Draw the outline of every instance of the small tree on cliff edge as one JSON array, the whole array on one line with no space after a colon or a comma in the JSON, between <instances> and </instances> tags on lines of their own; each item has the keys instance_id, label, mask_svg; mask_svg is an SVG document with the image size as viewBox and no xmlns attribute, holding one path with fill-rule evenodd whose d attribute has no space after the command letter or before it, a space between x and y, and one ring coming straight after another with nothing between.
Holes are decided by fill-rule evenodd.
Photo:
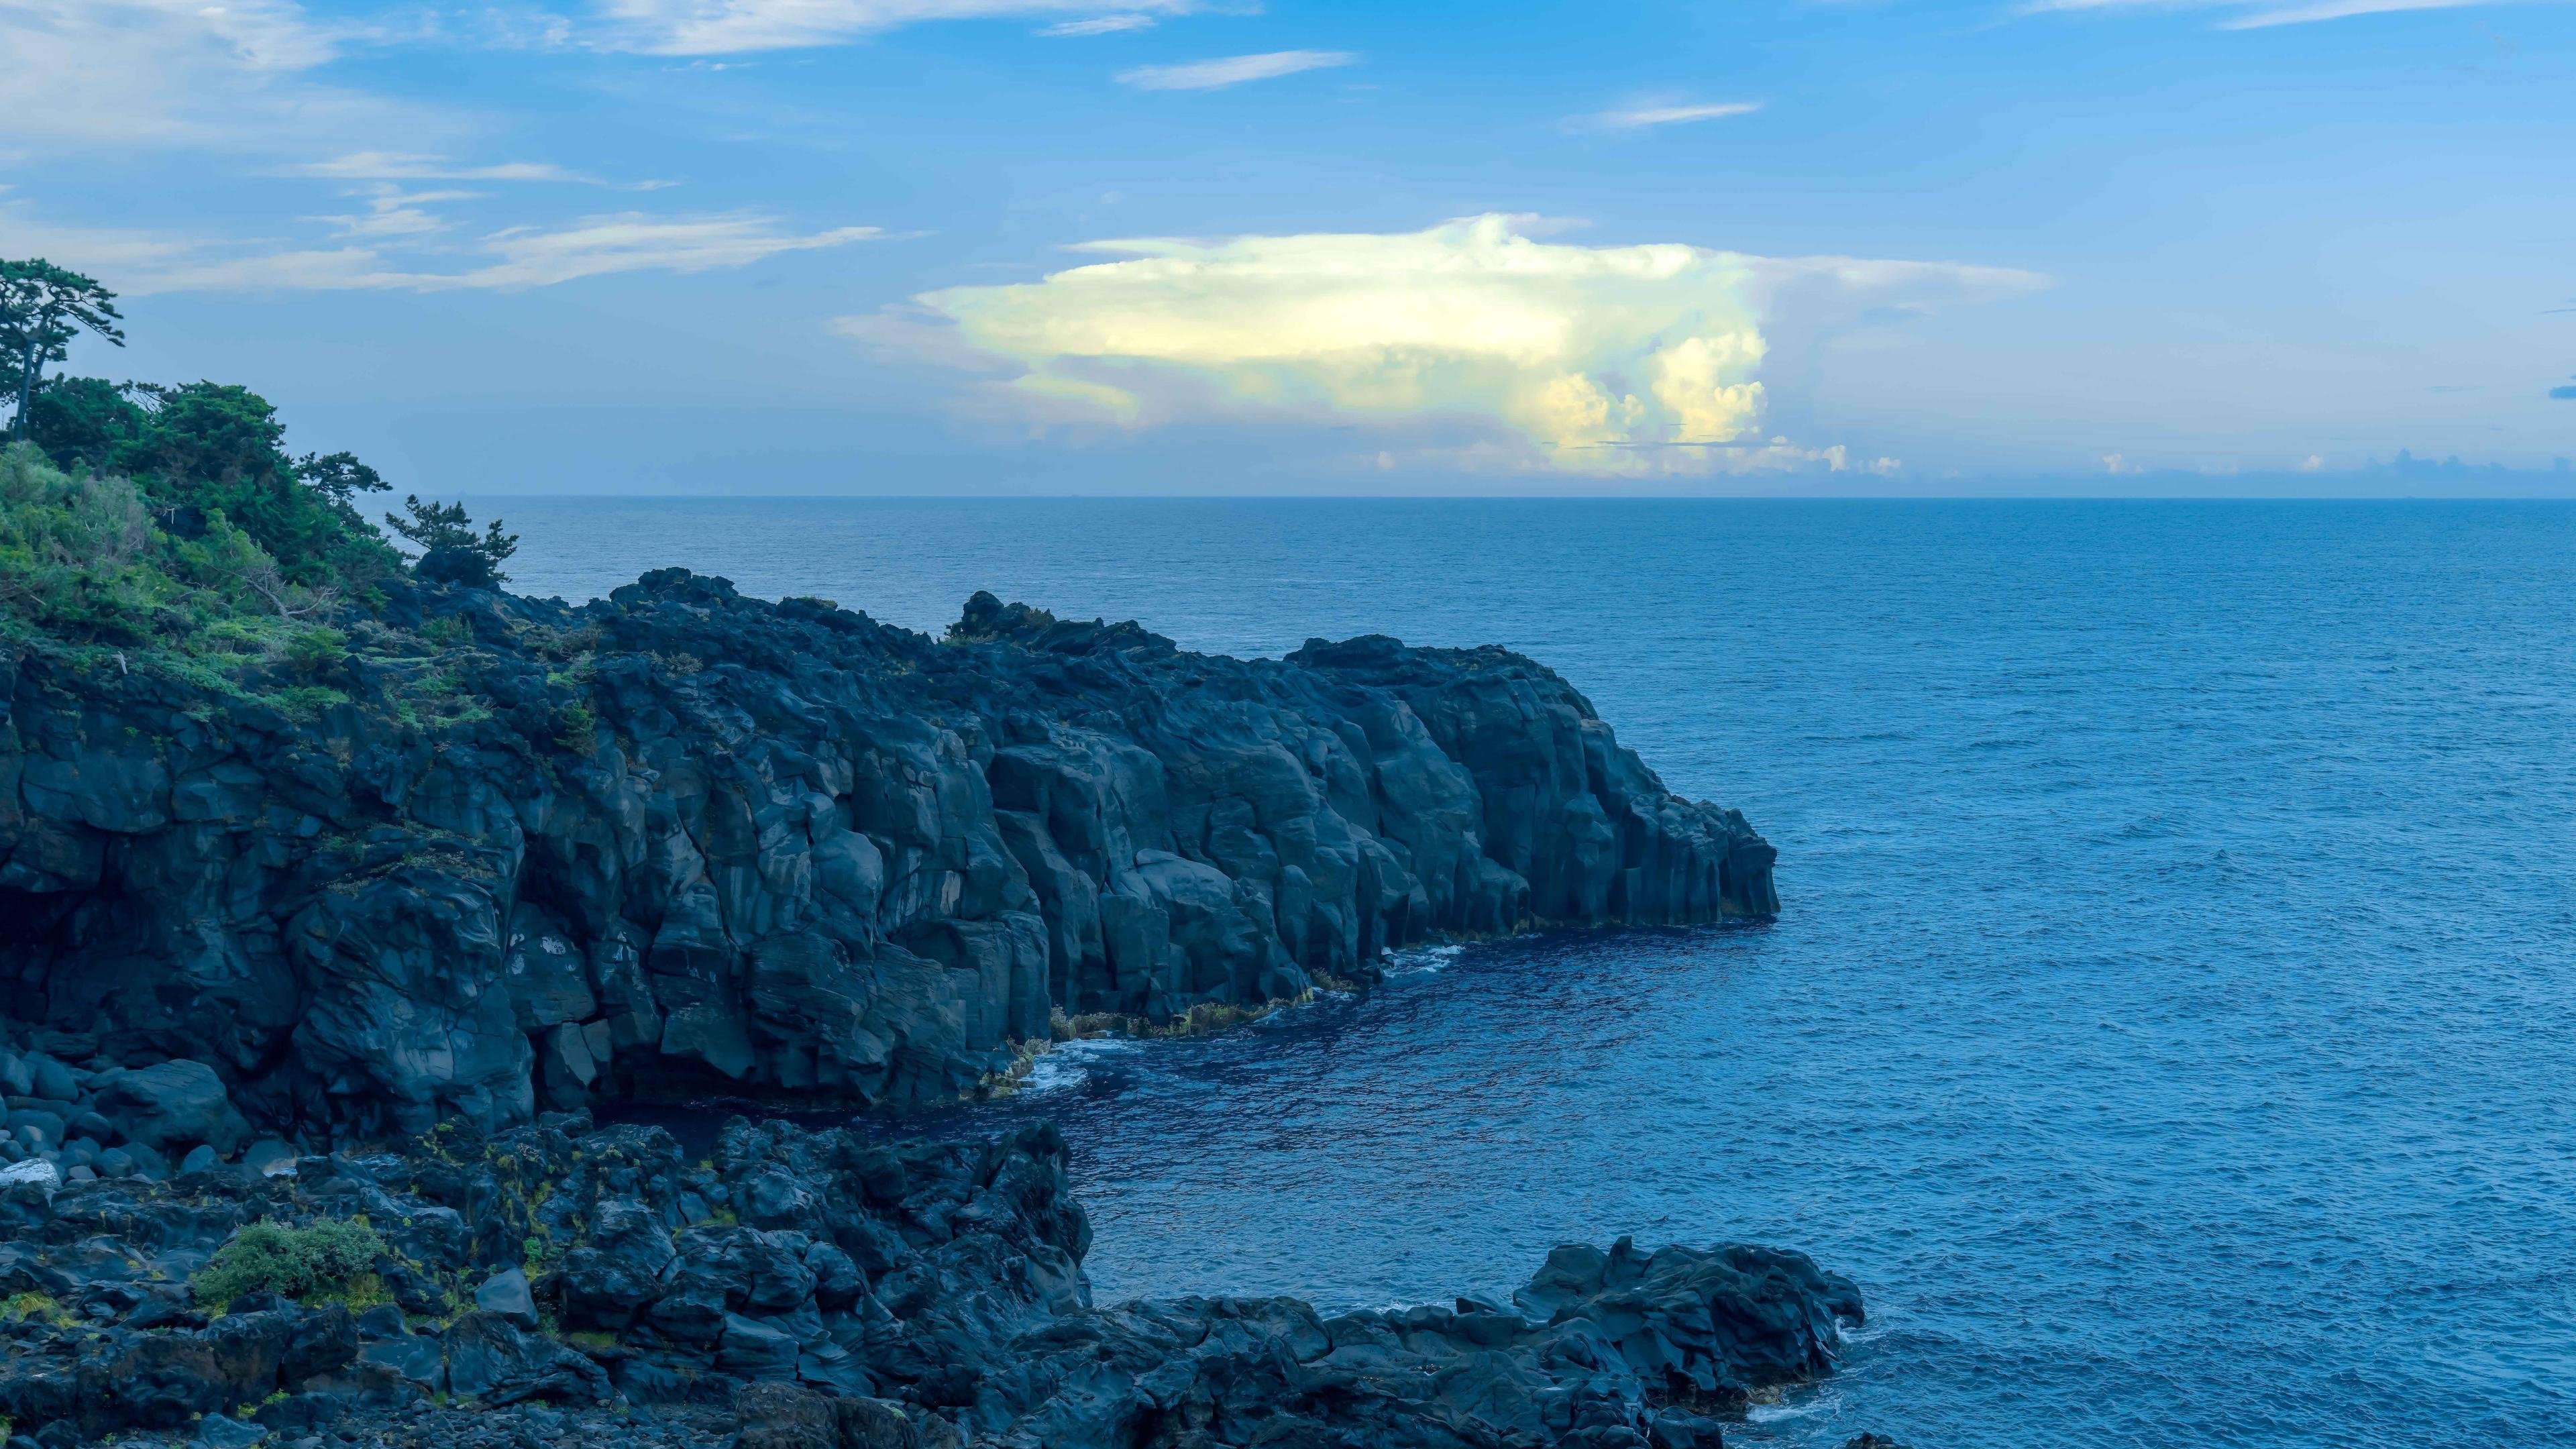
<instances>
[{"instance_id":1,"label":"small tree on cliff edge","mask_svg":"<svg viewBox=\"0 0 2576 1449\"><path fill-rule=\"evenodd\" d=\"M517 535L504 534L502 520L495 519L477 536L462 503L425 503L413 494L404 500L408 518L390 512L384 516L392 531L425 550L414 566L416 575L427 580L491 589L508 579L498 566L516 550Z\"/></svg>"},{"instance_id":2,"label":"small tree on cliff edge","mask_svg":"<svg viewBox=\"0 0 2576 1449\"><path fill-rule=\"evenodd\" d=\"M39 259L0 262L0 346L16 386L15 432L22 439L31 438L31 406L45 363L68 359L68 343L84 328L117 346L123 346L121 315L113 304L114 294L90 278Z\"/></svg>"}]
</instances>

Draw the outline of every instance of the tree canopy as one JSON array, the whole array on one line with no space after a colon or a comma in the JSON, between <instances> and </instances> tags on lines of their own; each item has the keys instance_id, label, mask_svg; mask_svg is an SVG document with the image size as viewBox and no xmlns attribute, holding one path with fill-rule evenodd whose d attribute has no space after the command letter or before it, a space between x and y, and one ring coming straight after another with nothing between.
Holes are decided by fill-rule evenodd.
<instances>
[{"instance_id":1,"label":"tree canopy","mask_svg":"<svg viewBox=\"0 0 2576 1449\"><path fill-rule=\"evenodd\" d=\"M95 280L40 259L0 260L0 350L7 354L16 403L16 432L22 439L30 436L32 395L42 382L44 364L68 359L68 343L84 329L117 346L123 346L120 314L114 304L114 295Z\"/></svg>"},{"instance_id":2,"label":"tree canopy","mask_svg":"<svg viewBox=\"0 0 2576 1449\"><path fill-rule=\"evenodd\" d=\"M490 588L507 579L497 566L516 551L517 535L504 534L502 520L494 519L478 537L462 503L424 503L416 494L406 497L406 517L387 512L385 522L397 534L425 550L414 566L423 579Z\"/></svg>"},{"instance_id":3,"label":"tree canopy","mask_svg":"<svg viewBox=\"0 0 2576 1449\"><path fill-rule=\"evenodd\" d=\"M83 329L123 345L113 294L90 279L40 260L0 261L0 381L18 408L10 431L20 440L0 448L0 624L12 615L54 635L132 645L214 636L243 617L306 630L350 608L375 609L380 586L409 569L422 581L497 588L518 541L495 520L478 531L462 504L406 499L406 515L386 514L392 533L423 550L412 563L361 510L361 497L390 487L378 471L349 452L291 454L276 407L246 386L205 381L170 385L44 374Z\"/></svg>"}]
</instances>

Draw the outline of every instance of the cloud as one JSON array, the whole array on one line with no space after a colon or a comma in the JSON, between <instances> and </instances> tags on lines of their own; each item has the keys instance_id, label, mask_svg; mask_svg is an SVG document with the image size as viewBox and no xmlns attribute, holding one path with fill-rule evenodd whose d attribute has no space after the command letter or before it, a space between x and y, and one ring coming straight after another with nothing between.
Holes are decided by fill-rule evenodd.
<instances>
[{"instance_id":1,"label":"cloud","mask_svg":"<svg viewBox=\"0 0 2576 1449\"><path fill-rule=\"evenodd\" d=\"M2569 385L2551 388L2548 395L2551 399L2562 400L2576 400L2576 385Z\"/></svg>"},{"instance_id":2,"label":"cloud","mask_svg":"<svg viewBox=\"0 0 2576 1449\"><path fill-rule=\"evenodd\" d=\"M1770 259L1677 244L1589 247L1533 240L1515 217L1485 214L1409 233L1252 236L1216 241L1153 239L1091 243L1082 250L1117 258L1056 272L1035 283L951 288L919 296L916 309L842 321L842 330L875 342L1016 371L1016 394L1079 415L1143 426L1248 412L1408 425L1430 417L1467 420L1526 464L1584 473L1674 472L1849 459L1837 450L1804 449L1762 430L1765 311L1827 291L1935 302L2031 291L2046 279L2003 269L1837 258Z\"/></svg>"},{"instance_id":3,"label":"cloud","mask_svg":"<svg viewBox=\"0 0 2576 1449\"><path fill-rule=\"evenodd\" d=\"M119 291L131 295L184 292L525 290L610 274L650 271L692 273L745 266L784 253L848 245L882 234L875 227L842 227L813 232L789 231L773 218L751 213L666 217L626 214L592 217L554 228L520 227L489 234L457 247L395 248L405 239L440 229L435 217L419 222L404 214L428 194L400 197L386 212L341 219L343 233L367 242L334 248L264 248L121 230L52 227L32 222L20 208L0 209L0 253L39 254L113 280Z\"/></svg>"},{"instance_id":4,"label":"cloud","mask_svg":"<svg viewBox=\"0 0 2576 1449\"><path fill-rule=\"evenodd\" d=\"M0 138L61 144L232 148L301 147L311 135L345 135L355 128L421 123L420 116L386 101L315 82L308 74L329 63L364 32L318 23L289 0L0 0L0 57L6 57L7 99L0 107Z\"/></svg>"},{"instance_id":5,"label":"cloud","mask_svg":"<svg viewBox=\"0 0 2576 1449\"><path fill-rule=\"evenodd\" d=\"M2219 22L2222 30L2244 30L2313 23L2378 14L2457 8L2500 1L2496 0L2317 0L2310 4L2284 5L2277 0L2198 0L2199 4L2254 10ZM2173 0L2029 0L2018 9L2024 15L2058 12L2122 10L2149 7L2172 9Z\"/></svg>"},{"instance_id":6,"label":"cloud","mask_svg":"<svg viewBox=\"0 0 2576 1449\"><path fill-rule=\"evenodd\" d=\"M1042 28L1037 34L1048 37L1086 37L1152 28L1157 23L1152 16L1130 12L1064 22Z\"/></svg>"},{"instance_id":7,"label":"cloud","mask_svg":"<svg viewBox=\"0 0 2576 1449\"><path fill-rule=\"evenodd\" d=\"M674 55L721 54L835 45L916 23L1099 11L1101 0L596 0L594 11L606 24L597 42L608 48ZM1131 0L1126 9L1134 13L1180 14L1192 8L1190 0Z\"/></svg>"},{"instance_id":8,"label":"cloud","mask_svg":"<svg viewBox=\"0 0 2576 1449\"><path fill-rule=\"evenodd\" d=\"M2312 23L2362 16L2413 11L2458 8L2485 3L2490 0L2325 0L2321 3L2270 9L2222 22L2219 29L2243 30Z\"/></svg>"},{"instance_id":9,"label":"cloud","mask_svg":"<svg viewBox=\"0 0 2576 1449\"><path fill-rule=\"evenodd\" d=\"M1730 102L1656 105L1642 105L1598 113L1582 119L1589 125L1608 129L1635 129L1734 117L1755 113L1763 108L1759 102Z\"/></svg>"},{"instance_id":10,"label":"cloud","mask_svg":"<svg viewBox=\"0 0 2576 1449\"><path fill-rule=\"evenodd\" d=\"M747 265L783 253L841 246L882 235L878 227L857 226L800 234L780 230L774 220L750 213L675 219L653 218L631 214L593 218L563 229L516 228L487 238L483 248L499 257L494 263L457 276L438 279L436 285L514 289L549 285L609 273L654 270L688 273Z\"/></svg>"},{"instance_id":11,"label":"cloud","mask_svg":"<svg viewBox=\"0 0 2576 1449\"><path fill-rule=\"evenodd\" d=\"M657 190L676 184L666 181L619 183L544 162L510 162L477 166L455 163L442 156L378 151L365 151L287 168L287 174L350 180L448 180L578 184L628 190Z\"/></svg>"},{"instance_id":12,"label":"cloud","mask_svg":"<svg viewBox=\"0 0 2576 1449\"><path fill-rule=\"evenodd\" d=\"M329 215L304 218L330 225L342 237L408 237L425 235L447 229L450 223L424 209L428 204L475 199L485 193L457 190L407 192L398 186L383 184L355 194L367 200L368 211L358 214Z\"/></svg>"},{"instance_id":13,"label":"cloud","mask_svg":"<svg viewBox=\"0 0 2576 1449\"><path fill-rule=\"evenodd\" d=\"M1119 83L1144 90L1210 90L1317 69L1347 66L1359 58L1352 53L1335 51L1289 50L1170 65L1143 66L1121 72L1114 77Z\"/></svg>"}]
</instances>

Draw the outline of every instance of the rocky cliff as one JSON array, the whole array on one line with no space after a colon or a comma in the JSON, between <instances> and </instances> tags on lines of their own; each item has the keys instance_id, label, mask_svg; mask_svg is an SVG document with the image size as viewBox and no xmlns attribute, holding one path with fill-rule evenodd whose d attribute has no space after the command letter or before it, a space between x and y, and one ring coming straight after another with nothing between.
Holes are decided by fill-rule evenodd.
<instances>
[{"instance_id":1,"label":"rocky cliff","mask_svg":"<svg viewBox=\"0 0 2576 1449\"><path fill-rule=\"evenodd\" d=\"M379 618L352 624L344 656L302 662L307 685L268 701L90 656L28 648L0 660L0 991L12 1111L41 1117L0 1156L129 1141L146 1167L207 1145L222 1157L260 1129L318 1145L424 1132L444 1121L497 1131L549 1109L719 1087L899 1107L954 1099L1007 1069L1019 1044L1091 1015L1169 1021L1369 978L1382 951L1435 934L1496 934L1545 924L1692 923L1773 912L1772 851L1736 812L1675 797L1552 671L1505 650L1418 650L1381 637L1313 643L1279 662L1196 656L1132 624L1072 623L979 594L943 641L814 600L750 601L722 581L664 569L587 606L399 582ZM168 1063L202 1063L223 1088L207 1101L204 1081L147 1078Z\"/></svg>"}]
</instances>

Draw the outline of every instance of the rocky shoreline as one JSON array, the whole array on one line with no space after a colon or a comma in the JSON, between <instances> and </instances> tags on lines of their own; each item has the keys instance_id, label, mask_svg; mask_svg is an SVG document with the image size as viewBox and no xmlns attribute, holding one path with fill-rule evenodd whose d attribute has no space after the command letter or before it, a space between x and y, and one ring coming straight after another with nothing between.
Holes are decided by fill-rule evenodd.
<instances>
[{"instance_id":1,"label":"rocky shoreline","mask_svg":"<svg viewBox=\"0 0 2576 1449\"><path fill-rule=\"evenodd\" d=\"M134 1179L0 1190L0 1282L11 1308L0 1334L0 1413L41 1449L86 1442L326 1445L723 1444L753 1449L1322 1445L1589 1446L1594 1449L1712 1449L1749 1397L1823 1376L1862 1304L1854 1287L1795 1253L1756 1248L1558 1248L1509 1306L1471 1301L1325 1316L1296 1299L1191 1298L1096 1307L1080 1267L1091 1231L1066 1182L1064 1140L1045 1126L982 1142L872 1144L852 1133L733 1120L706 1161L692 1165L662 1128L594 1124L577 1112L488 1138L450 1125L390 1152L318 1154L262 1171L220 1163L157 1184ZM334 1264L319 1239L333 1232L365 1241ZM241 1245L262 1233L276 1240L253 1258Z\"/></svg>"},{"instance_id":2,"label":"rocky shoreline","mask_svg":"<svg viewBox=\"0 0 2576 1449\"><path fill-rule=\"evenodd\" d=\"M1294 1299L1192 1299L1095 1307L1080 1265L1090 1235L1050 1128L978 1143L900 1143L737 1119L702 1163L658 1127L595 1124L590 1110L716 1094L818 1110L901 1112L994 1092L1044 1043L1110 1027L1149 1033L1220 1025L1331 986L1371 982L1392 948L1556 925L1691 924L1772 914L1771 849L1736 812L1674 796L1552 671L1510 652L1318 640L1277 662L1195 656L1132 624L1075 623L979 594L940 641L816 600L750 601L722 581L664 569L587 606L394 578L337 654L270 696L42 641L0 658L0 1404L15 1449L99 1440L294 1444L873 1446L1573 1445L1711 1449L1748 1398L1826 1374L1858 1293L1798 1254L1752 1248L1559 1248L1510 1306L1476 1302L1326 1317Z\"/></svg>"}]
</instances>

